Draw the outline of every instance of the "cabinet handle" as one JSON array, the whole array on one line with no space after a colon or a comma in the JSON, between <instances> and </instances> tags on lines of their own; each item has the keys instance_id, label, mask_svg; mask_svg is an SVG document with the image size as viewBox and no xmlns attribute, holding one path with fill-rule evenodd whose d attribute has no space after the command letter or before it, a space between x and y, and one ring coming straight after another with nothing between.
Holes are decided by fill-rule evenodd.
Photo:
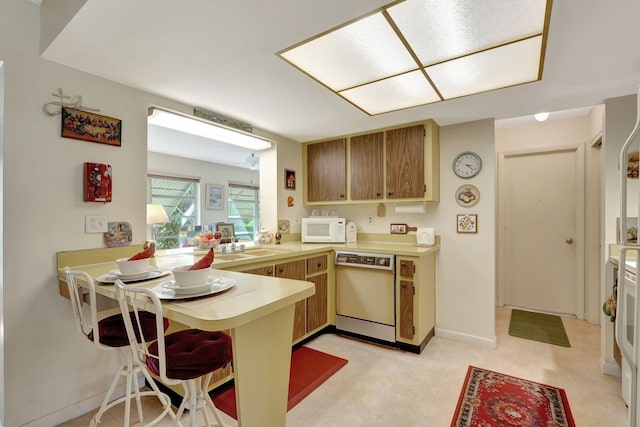
<instances>
[{"instance_id":1,"label":"cabinet handle","mask_svg":"<svg viewBox=\"0 0 640 427\"><path fill-rule=\"evenodd\" d=\"M322 263L320 262L319 263L318 261L317 266L319 269L322 265Z\"/></svg>"},{"instance_id":2,"label":"cabinet handle","mask_svg":"<svg viewBox=\"0 0 640 427\"><path fill-rule=\"evenodd\" d=\"M283 269L285 268L281 267L277 270L281 273L285 270Z\"/></svg>"},{"instance_id":3,"label":"cabinet handle","mask_svg":"<svg viewBox=\"0 0 640 427\"><path fill-rule=\"evenodd\" d=\"M273 270L268 270L268 274L271 275L273 275Z\"/></svg>"},{"instance_id":4,"label":"cabinet handle","mask_svg":"<svg viewBox=\"0 0 640 427\"><path fill-rule=\"evenodd\" d=\"M393 194L393 192L388 192L388 196L392 196Z\"/></svg>"},{"instance_id":5,"label":"cabinet handle","mask_svg":"<svg viewBox=\"0 0 640 427\"><path fill-rule=\"evenodd\" d=\"M344 194L340 194L339 198L342 199L346 198L345 197L345 195Z\"/></svg>"},{"instance_id":6,"label":"cabinet handle","mask_svg":"<svg viewBox=\"0 0 640 427\"><path fill-rule=\"evenodd\" d=\"M382 193L380 192L376 192L376 196L378 197L382 196Z\"/></svg>"}]
</instances>

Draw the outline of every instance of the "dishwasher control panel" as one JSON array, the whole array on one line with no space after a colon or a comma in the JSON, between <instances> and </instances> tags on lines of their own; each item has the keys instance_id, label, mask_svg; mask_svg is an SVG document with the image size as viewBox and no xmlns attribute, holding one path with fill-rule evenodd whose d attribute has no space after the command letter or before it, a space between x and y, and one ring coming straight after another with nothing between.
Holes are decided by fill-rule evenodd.
<instances>
[{"instance_id":1,"label":"dishwasher control panel","mask_svg":"<svg viewBox=\"0 0 640 427\"><path fill-rule=\"evenodd\" d=\"M389 270L394 270L394 262L395 256L387 254L364 253L344 252L337 251L335 257L335 265L369 268Z\"/></svg>"}]
</instances>

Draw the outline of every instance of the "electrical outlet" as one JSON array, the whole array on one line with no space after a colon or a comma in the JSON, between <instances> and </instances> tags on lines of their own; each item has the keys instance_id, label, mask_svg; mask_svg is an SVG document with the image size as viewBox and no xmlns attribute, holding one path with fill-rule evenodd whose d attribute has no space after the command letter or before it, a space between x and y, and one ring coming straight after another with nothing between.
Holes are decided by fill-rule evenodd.
<instances>
[{"instance_id":1,"label":"electrical outlet","mask_svg":"<svg viewBox=\"0 0 640 427\"><path fill-rule=\"evenodd\" d=\"M102 233L107 232L107 215L85 215L85 233Z\"/></svg>"},{"instance_id":2,"label":"electrical outlet","mask_svg":"<svg viewBox=\"0 0 640 427\"><path fill-rule=\"evenodd\" d=\"M372 221L372 216L368 216L368 221L371 225Z\"/></svg>"}]
</instances>

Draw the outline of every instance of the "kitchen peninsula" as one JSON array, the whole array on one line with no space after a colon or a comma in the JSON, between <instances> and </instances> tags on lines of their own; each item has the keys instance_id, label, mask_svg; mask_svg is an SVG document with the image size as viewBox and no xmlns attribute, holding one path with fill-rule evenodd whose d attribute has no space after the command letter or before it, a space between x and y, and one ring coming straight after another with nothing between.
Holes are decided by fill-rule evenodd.
<instances>
[{"instance_id":1,"label":"kitchen peninsula","mask_svg":"<svg viewBox=\"0 0 640 427\"><path fill-rule=\"evenodd\" d=\"M434 334L435 312L435 256L439 249L439 238L436 245L428 247L397 241L366 241L344 244L305 244L300 242L247 246L246 251L224 254L216 252L213 268L218 277L236 279L236 286L229 291L229 295L182 302L166 302L168 318L188 326L211 330L231 329L234 345L234 366L240 425L284 425L291 346L335 326L335 270L333 257L335 250L373 251L395 255L399 266L406 265L412 268L399 268L396 281L397 346L416 353L420 353ZM112 260L135 252L140 246L120 247L58 253L58 269L68 267L85 271L95 278L116 268ZM155 259L159 270L192 263L207 252L196 247L157 251ZM114 298L113 286L98 286L98 292L105 297ZM147 286L158 285L165 277L149 281ZM264 397L273 395L279 389L276 401ZM66 285L61 283L60 291L64 296ZM265 423L266 419L276 420L272 423ZM59 269L58 278L63 278Z\"/></svg>"}]
</instances>

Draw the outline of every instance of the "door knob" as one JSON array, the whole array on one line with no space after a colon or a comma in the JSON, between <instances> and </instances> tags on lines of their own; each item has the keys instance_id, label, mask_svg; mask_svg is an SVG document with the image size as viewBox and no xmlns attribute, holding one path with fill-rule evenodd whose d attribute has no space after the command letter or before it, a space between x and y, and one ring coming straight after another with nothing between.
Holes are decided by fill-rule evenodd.
<instances>
[{"instance_id":1,"label":"door knob","mask_svg":"<svg viewBox=\"0 0 640 427\"><path fill-rule=\"evenodd\" d=\"M574 243L574 239L572 238L568 238L564 241L568 244L571 245Z\"/></svg>"}]
</instances>

